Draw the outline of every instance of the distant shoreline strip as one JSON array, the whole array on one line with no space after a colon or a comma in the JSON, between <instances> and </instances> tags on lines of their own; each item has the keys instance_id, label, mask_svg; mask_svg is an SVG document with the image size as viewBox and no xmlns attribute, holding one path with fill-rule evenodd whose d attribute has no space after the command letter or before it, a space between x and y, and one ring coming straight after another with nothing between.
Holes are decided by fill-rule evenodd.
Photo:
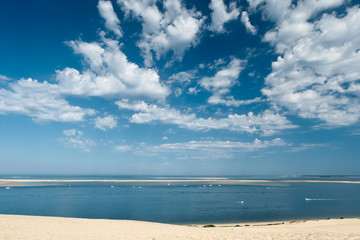
<instances>
[{"instance_id":1,"label":"distant shoreline strip","mask_svg":"<svg viewBox=\"0 0 360 240\"><path fill-rule=\"evenodd\" d=\"M59 179L0 179L0 186L21 186L22 184L35 183L97 183L95 182L102 183L190 183L227 184L257 183L332 183L355 184L360 184L360 181L343 181L319 180L234 180L212 179L190 179L182 180L172 179L150 180L140 179L136 180L118 179L119 180L113 179Z\"/></svg>"}]
</instances>

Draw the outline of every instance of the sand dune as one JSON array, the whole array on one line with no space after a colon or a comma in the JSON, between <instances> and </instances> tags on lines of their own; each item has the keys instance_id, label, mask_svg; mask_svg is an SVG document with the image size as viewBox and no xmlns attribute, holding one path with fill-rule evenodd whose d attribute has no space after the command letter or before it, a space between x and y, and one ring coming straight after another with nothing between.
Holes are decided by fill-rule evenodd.
<instances>
[{"instance_id":1,"label":"sand dune","mask_svg":"<svg viewBox=\"0 0 360 240\"><path fill-rule=\"evenodd\" d=\"M312 221L302 221L288 222L278 224L270 223L260 223L247 226L240 224L240 227L235 227L235 224L224 224L209 228L205 228L201 226L184 226L145 222L120 220L82 219L50 217L23 216L7 215L0 215L0 240L12 240L16 239L37 240L98 240L102 239L111 240L117 240L122 239L131 240L135 239L142 240L164 240L181 239L179 240L210 239L241 239L245 240L256 239L275 239L279 240L302 239L335 239L360 240L360 219L336 219Z\"/></svg>"}]
</instances>

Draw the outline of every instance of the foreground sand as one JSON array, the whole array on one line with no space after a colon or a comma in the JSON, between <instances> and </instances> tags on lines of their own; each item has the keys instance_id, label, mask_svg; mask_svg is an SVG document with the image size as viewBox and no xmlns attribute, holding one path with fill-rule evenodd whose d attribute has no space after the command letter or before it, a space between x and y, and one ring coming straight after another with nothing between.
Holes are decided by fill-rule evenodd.
<instances>
[{"instance_id":1,"label":"foreground sand","mask_svg":"<svg viewBox=\"0 0 360 240\"><path fill-rule=\"evenodd\" d=\"M260 223L247 226L241 223L239 228L231 224L217 225L211 228L205 228L201 226L183 226L144 222L119 220L78 219L70 218L44 217L26 216L0 215L0 240L12 240L16 239L37 240L43 240L47 239L56 240L99 240L103 239L110 240L117 240L121 239L128 240L146 239L151 240L168 240L177 239L181 240L208 239L249 239L275 239L279 240L304 239L334 239L360 240L360 219L336 219L312 221L302 221L288 222L278 224Z\"/></svg>"}]
</instances>

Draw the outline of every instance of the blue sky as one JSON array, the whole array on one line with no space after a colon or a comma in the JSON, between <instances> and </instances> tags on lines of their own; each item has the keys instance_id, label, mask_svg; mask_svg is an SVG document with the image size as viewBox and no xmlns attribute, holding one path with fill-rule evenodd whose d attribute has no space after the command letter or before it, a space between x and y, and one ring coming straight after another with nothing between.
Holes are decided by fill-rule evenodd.
<instances>
[{"instance_id":1,"label":"blue sky","mask_svg":"<svg viewBox=\"0 0 360 240\"><path fill-rule=\"evenodd\" d=\"M257 0L237 1L123 0L35 1L13 0L0 3L0 174L142 174L165 175L225 175L274 174L281 175L304 174L359 174L360 106L360 8L356 1L334 0L315 0L283 1Z\"/></svg>"}]
</instances>

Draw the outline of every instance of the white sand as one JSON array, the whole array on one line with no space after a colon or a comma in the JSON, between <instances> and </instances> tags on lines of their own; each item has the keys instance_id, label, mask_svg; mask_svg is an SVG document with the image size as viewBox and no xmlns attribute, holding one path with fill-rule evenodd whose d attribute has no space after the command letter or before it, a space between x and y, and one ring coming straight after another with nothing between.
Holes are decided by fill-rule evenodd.
<instances>
[{"instance_id":1,"label":"white sand","mask_svg":"<svg viewBox=\"0 0 360 240\"><path fill-rule=\"evenodd\" d=\"M246 240L255 239L274 239L278 240L305 239L314 239L318 240L325 239L334 239L360 240L360 219L338 219L311 221L304 221L288 222L278 225L268 225L264 223L245 227L243 223L240 227L228 227L231 225L218 225L213 228L204 228L200 226L183 226L134 221L116 220L81 219L49 217L22 216L6 215L0 215L0 240L14 240L18 239L35 240L93 240L99 240L103 239L110 240L135 240L139 239L156 240L168 240L177 239L182 240L207 239L242 239Z\"/></svg>"}]
</instances>

